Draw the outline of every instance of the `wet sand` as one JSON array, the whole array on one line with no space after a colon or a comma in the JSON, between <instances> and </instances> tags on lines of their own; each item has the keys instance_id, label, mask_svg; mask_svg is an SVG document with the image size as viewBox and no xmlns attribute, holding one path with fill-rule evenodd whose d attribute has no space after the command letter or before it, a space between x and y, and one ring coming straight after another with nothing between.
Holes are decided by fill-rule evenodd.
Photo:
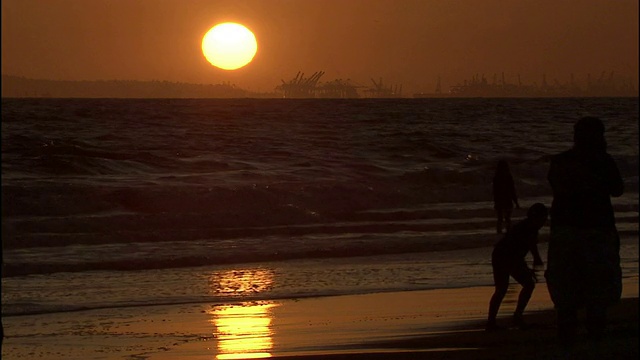
<instances>
[{"instance_id":1,"label":"wet sand","mask_svg":"<svg viewBox=\"0 0 640 360\"><path fill-rule=\"evenodd\" d=\"M575 348L568 351L557 346L555 339L555 317L545 284L539 284L525 313L525 320L533 326L526 330L511 329L488 333L483 330L489 298L494 290L490 287L479 287L356 295L245 303L229 305L211 304L193 304L105 309L44 315L35 315L3 318L7 338L3 342L2 359L91 359L170 360L177 359L200 360L275 357L281 360L304 359L586 359L636 359L638 355L638 277L624 281L623 300L610 310L610 325L604 340L598 343L588 341L583 330ZM514 309L519 287L513 284L500 310L500 324L508 327L510 315Z\"/></svg>"}]
</instances>

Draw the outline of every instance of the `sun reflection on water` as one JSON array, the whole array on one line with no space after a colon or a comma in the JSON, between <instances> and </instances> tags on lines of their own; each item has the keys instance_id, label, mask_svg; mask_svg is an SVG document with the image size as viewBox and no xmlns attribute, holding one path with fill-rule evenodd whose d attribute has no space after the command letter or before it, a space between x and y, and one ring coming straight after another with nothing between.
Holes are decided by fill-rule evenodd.
<instances>
[{"instance_id":1,"label":"sun reflection on water","mask_svg":"<svg viewBox=\"0 0 640 360\"><path fill-rule=\"evenodd\" d=\"M207 312L211 317L211 322L215 328L214 333L217 339L217 353L216 358L221 360L230 359L265 358L271 357L273 345L271 324L272 320L272 309L278 305L267 301L249 302L235 305L217 306ZM271 286L274 276L272 271L263 269L245 269L213 274L210 279L211 292L239 295L253 294L268 290Z\"/></svg>"},{"instance_id":2,"label":"sun reflection on water","mask_svg":"<svg viewBox=\"0 0 640 360\"><path fill-rule=\"evenodd\" d=\"M273 270L260 268L253 268L249 269L238 269L213 273L209 279L210 291L215 294L220 294L242 296L264 292L270 290L272 286L274 278Z\"/></svg>"}]
</instances>

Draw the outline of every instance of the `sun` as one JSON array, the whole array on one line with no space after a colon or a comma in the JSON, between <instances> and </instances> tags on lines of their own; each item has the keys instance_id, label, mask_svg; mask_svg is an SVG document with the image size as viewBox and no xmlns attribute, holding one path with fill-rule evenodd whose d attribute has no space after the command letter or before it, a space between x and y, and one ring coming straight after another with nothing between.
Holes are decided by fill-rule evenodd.
<instances>
[{"instance_id":1,"label":"sun","mask_svg":"<svg viewBox=\"0 0 640 360\"><path fill-rule=\"evenodd\" d=\"M202 51L205 57L212 65L225 70L236 70L250 63L254 57L257 51L257 42L254 34L246 27L237 23L228 22L215 25L205 35L202 40Z\"/></svg>"}]
</instances>

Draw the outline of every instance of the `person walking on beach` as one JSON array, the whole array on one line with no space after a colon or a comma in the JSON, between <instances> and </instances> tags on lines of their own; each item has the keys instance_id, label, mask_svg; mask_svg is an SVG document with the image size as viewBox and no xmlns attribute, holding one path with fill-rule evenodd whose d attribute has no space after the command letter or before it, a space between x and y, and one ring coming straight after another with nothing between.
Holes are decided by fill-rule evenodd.
<instances>
[{"instance_id":1,"label":"person walking on beach","mask_svg":"<svg viewBox=\"0 0 640 360\"><path fill-rule=\"evenodd\" d=\"M498 234L502 233L503 229L508 230L511 225L511 216L514 205L514 203L516 208L520 208L516 194L515 187L508 163L504 160L500 160L497 165L493 179L493 193L494 207L497 218L496 230Z\"/></svg>"},{"instance_id":2,"label":"person walking on beach","mask_svg":"<svg viewBox=\"0 0 640 360\"><path fill-rule=\"evenodd\" d=\"M530 252L533 257L535 267L544 265L537 247L539 230L545 224L548 214L547 207L541 203L536 203L529 208L526 218L512 227L495 246L492 255L492 265L495 290L490 301L486 330L491 331L501 329L497 325L496 318L502 301L507 292L509 284L509 278L513 277L522 287L513 317L513 324L520 328L526 327L523 317L523 313L534 290L537 280L534 269L529 268L525 260L526 255Z\"/></svg>"},{"instance_id":3,"label":"person walking on beach","mask_svg":"<svg viewBox=\"0 0 640 360\"><path fill-rule=\"evenodd\" d=\"M550 221L550 238L548 248L547 269L545 273L548 289L556 310L558 337L562 345L570 345L574 342L577 331L577 310L586 307L586 325L590 338L599 340L605 332L607 307L621 299L622 281L619 251L620 245L611 198L623 195L624 185L618 167L606 150L605 129L601 119L594 117L583 117L574 126L574 144L572 148L554 156L551 160L548 177L553 193Z\"/></svg>"}]
</instances>

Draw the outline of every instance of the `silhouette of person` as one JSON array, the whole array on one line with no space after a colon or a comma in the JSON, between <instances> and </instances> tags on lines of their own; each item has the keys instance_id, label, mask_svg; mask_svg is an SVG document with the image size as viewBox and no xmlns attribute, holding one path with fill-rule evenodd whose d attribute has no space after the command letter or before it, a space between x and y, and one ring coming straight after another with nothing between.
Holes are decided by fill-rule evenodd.
<instances>
[{"instance_id":1,"label":"silhouette of person","mask_svg":"<svg viewBox=\"0 0 640 360\"><path fill-rule=\"evenodd\" d=\"M534 270L528 267L525 258L528 253L532 254L534 261L534 267L544 265L537 248L539 230L545 223L549 212L543 203L536 203L528 209L527 217L513 226L496 244L492 253L492 265L495 290L490 301L486 331L501 329L497 325L496 318L503 299L507 292L509 284L509 277L513 277L522 287L518 299L517 305L513 315L513 324L521 328L526 327L523 317L523 313L534 290L537 279Z\"/></svg>"},{"instance_id":2,"label":"silhouette of person","mask_svg":"<svg viewBox=\"0 0 640 360\"><path fill-rule=\"evenodd\" d=\"M493 189L494 208L496 212L497 219L496 230L498 234L502 233L503 229L508 230L511 225L511 216L514 205L514 203L516 208L520 208L516 194L515 187L508 163L504 160L500 160L497 165L492 183Z\"/></svg>"},{"instance_id":3,"label":"silhouette of person","mask_svg":"<svg viewBox=\"0 0 640 360\"><path fill-rule=\"evenodd\" d=\"M605 332L607 307L618 301L622 292L619 250L620 245L611 198L623 195L624 185L618 167L606 150L605 129L601 120L594 117L584 117L574 125L574 144L572 148L552 157L548 177L553 193L553 200L550 214L550 238L548 248L547 268L545 275L549 292L557 314L558 337L562 345L570 346L575 340L577 329L577 310L586 306L586 323L589 336L593 339L600 339Z\"/></svg>"}]
</instances>

